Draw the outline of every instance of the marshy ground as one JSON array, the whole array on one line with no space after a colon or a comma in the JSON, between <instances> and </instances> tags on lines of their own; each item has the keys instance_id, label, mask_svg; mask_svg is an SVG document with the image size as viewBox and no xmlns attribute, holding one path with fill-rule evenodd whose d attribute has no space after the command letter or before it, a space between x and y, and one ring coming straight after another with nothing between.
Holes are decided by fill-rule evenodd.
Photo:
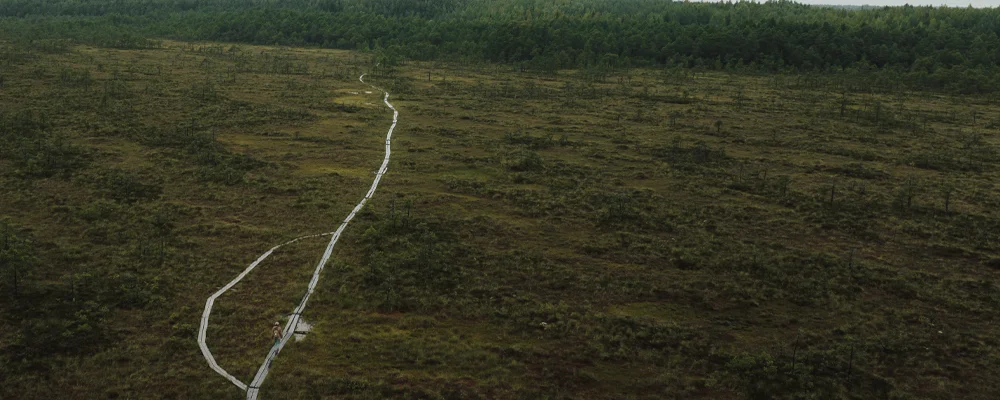
<instances>
[{"instance_id":1,"label":"marshy ground","mask_svg":"<svg viewBox=\"0 0 1000 400\"><path fill-rule=\"evenodd\" d=\"M4 293L0 334L0 394L24 397L240 398L240 392L205 365L194 339L204 300L268 248L296 236L332 231L365 193L383 156L382 140L393 115L357 76L369 70L374 83L388 89L400 114L388 173L375 196L340 241L304 316L314 327L306 340L285 347L262 391L263 398L733 398L762 395L795 398L811 392L825 398L992 398L997 392L1000 246L999 181L1000 107L994 98L947 95L864 86L830 75L740 75L667 68L541 73L493 64L394 63L355 52L165 41L159 49L129 50L77 47L65 52L3 52L0 212L9 231L33 240L36 260L16 295ZM327 238L315 238L282 248L217 303L207 338L221 366L248 380L269 348L269 324L291 311L303 292Z\"/></svg>"}]
</instances>

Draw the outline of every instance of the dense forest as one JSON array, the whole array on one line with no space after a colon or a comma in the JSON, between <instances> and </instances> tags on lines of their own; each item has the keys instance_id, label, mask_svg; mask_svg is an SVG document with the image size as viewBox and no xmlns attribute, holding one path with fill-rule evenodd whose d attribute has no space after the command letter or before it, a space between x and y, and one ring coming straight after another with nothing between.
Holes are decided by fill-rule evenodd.
<instances>
[{"instance_id":1,"label":"dense forest","mask_svg":"<svg viewBox=\"0 0 1000 400\"><path fill-rule=\"evenodd\" d=\"M786 1L719 3L693 3L664 0L600 0L568 1L517 0L443 0L425 1L391 0L212 0L208 1L0 0L0 29L7 40L42 41L47 49L53 46L49 39L71 38L109 47L130 48L152 46L146 38L240 42L274 45L317 46L342 49L382 50L394 56L416 59L457 59L512 63L543 71L580 67L607 68L658 65L755 72L817 71L874 77L896 84L961 93L987 93L1000 89L996 67L1000 61L1000 9L893 7L854 10L809 6Z\"/></svg>"}]
</instances>

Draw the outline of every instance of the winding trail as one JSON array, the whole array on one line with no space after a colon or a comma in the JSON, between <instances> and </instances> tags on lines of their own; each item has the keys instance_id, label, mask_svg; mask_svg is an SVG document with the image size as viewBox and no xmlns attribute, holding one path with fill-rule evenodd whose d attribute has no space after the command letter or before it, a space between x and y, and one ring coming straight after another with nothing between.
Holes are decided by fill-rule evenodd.
<instances>
[{"instance_id":1,"label":"winding trail","mask_svg":"<svg viewBox=\"0 0 1000 400\"><path fill-rule=\"evenodd\" d=\"M241 274L207 299L205 309L202 316L198 334L198 343L202 353L211 368L242 390L246 391L248 400L257 400L259 389L268 374L273 360L292 336L309 298L316 288L320 275L330 258L334 247L340 236L349 223L373 195L382 177L386 173L390 157L392 133L397 124L398 112L388 101L389 93L376 86L368 84L374 88L384 93L383 102L394 112L392 124L388 131L385 141L385 155L382 163L370 188L367 193L338 227L336 231L299 237L273 247L263 254L246 268ZM280 247L296 242L303 239L327 235L332 235L321 259L317 265L307 290L302 299L291 315L283 330L284 334L279 343L271 348L249 386L230 374L218 364L205 342L208 323L212 308L216 299L230 289L240 281L260 263ZM363 83L364 73L358 79Z\"/></svg>"}]
</instances>

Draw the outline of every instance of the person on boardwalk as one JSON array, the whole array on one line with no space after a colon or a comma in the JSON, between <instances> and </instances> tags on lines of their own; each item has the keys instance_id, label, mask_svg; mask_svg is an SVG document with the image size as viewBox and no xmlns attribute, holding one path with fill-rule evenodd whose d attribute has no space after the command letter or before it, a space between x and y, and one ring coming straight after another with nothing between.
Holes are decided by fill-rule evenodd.
<instances>
[{"instance_id":1,"label":"person on boardwalk","mask_svg":"<svg viewBox=\"0 0 1000 400\"><path fill-rule=\"evenodd\" d=\"M280 342L281 339L283 335L282 327L280 326L279 322L275 322L272 328L272 337L274 340L274 346L277 346Z\"/></svg>"}]
</instances>

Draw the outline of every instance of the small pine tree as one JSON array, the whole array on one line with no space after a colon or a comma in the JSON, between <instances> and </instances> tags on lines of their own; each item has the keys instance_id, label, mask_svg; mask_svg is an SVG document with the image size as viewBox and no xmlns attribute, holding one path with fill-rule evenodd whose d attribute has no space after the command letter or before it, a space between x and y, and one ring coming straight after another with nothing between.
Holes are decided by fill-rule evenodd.
<instances>
[{"instance_id":1,"label":"small pine tree","mask_svg":"<svg viewBox=\"0 0 1000 400\"><path fill-rule=\"evenodd\" d=\"M10 276L12 287L12 292L14 296L18 296L22 281L27 272L34 263L34 258L31 249L31 242L19 236L11 227L0 221L0 273Z\"/></svg>"}]
</instances>

